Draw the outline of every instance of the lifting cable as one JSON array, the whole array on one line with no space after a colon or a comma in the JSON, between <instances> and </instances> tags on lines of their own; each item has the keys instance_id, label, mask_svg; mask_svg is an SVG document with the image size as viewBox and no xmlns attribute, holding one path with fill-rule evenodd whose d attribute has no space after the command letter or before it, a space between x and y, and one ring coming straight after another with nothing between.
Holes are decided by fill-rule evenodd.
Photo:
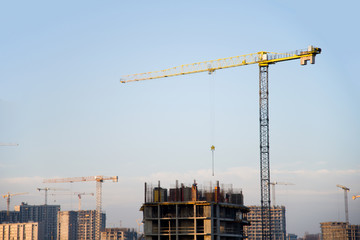
<instances>
[{"instance_id":1,"label":"lifting cable","mask_svg":"<svg viewBox=\"0 0 360 240\"><path fill-rule=\"evenodd\" d=\"M209 79L210 97L210 117L211 135L211 140L212 146L211 144L212 160L212 176L214 176L214 154L215 150L214 141L215 123L215 71L210 71L209 69L209 75L211 75L211 77Z\"/></svg>"}]
</instances>

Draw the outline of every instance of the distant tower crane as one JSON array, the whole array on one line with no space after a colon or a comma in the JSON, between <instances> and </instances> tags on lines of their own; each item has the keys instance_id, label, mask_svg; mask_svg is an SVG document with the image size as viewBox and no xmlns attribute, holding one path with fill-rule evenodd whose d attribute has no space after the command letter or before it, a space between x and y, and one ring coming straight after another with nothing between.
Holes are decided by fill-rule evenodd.
<instances>
[{"instance_id":1,"label":"distant tower crane","mask_svg":"<svg viewBox=\"0 0 360 240\"><path fill-rule=\"evenodd\" d=\"M79 203L78 204L78 209L80 212L81 208L81 199L82 197L80 196L85 195L89 195L94 196L94 193L87 193L83 192L85 193L76 193L74 194L78 196Z\"/></svg>"},{"instance_id":2,"label":"distant tower crane","mask_svg":"<svg viewBox=\"0 0 360 240\"><path fill-rule=\"evenodd\" d=\"M136 222L138 226L137 234L140 236L141 235L140 230L141 225L143 225L143 223L141 219L136 219Z\"/></svg>"},{"instance_id":3,"label":"distant tower crane","mask_svg":"<svg viewBox=\"0 0 360 240\"><path fill-rule=\"evenodd\" d=\"M0 143L0 146L19 146L19 144L15 143Z\"/></svg>"},{"instance_id":4,"label":"distant tower crane","mask_svg":"<svg viewBox=\"0 0 360 240\"><path fill-rule=\"evenodd\" d=\"M308 49L298 50L286 53L277 53L261 51L256 53L226 58L183 65L163 70L123 76L119 82L124 83L176 76L194 73L205 72L211 74L216 70L253 64L258 64L259 68L259 100L260 130L260 169L261 191L261 205L262 227L262 239L272 239L270 206L270 172L269 149L269 109L268 86L268 66L279 62L300 59L300 64L305 66L309 60L311 64L315 64L315 56L321 53L321 49L313 46L309 46Z\"/></svg>"},{"instance_id":5,"label":"distant tower crane","mask_svg":"<svg viewBox=\"0 0 360 240\"><path fill-rule=\"evenodd\" d=\"M96 223L95 240L100 240L100 231L101 221L102 201L102 183L106 180L111 180L114 182L118 182L118 176L109 177L101 176L91 176L87 177L80 177L66 178L50 179L46 179L42 182L47 183L70 183L79 182L96 181Z\"/></svg>"},{"instance_id":6,"label":"distant tower crane","mask_svg":"<svg viewBox=\"0 0 360 240\"><path fill-rule=\"evenodd\" d=\"M43 191L45 192L44 196L45 194L45 205L47 205L48 193L49 189L51 191L65 191L69 189L50 188L46 187L44 188L37 188L38 191Z\"/></svg>"},{"instance_id":7,"label":"distant tower crane","mask_svg":"<svg viewBox=\"0 0 360 240\"><path fill-rule=\"evenodd\" d=\"M20 193L15 193L11 194L9 191L7 194L3 195L3 198L7 198L7 216L9 219L10 204L11 197L15 196L28 194L28 192Z\"/></svg>"},{"instance_id":8,"label":"distant tower crane","mask_svg":"<svg viewBox=\"0 0 360 240\"><path fill-rule=\"evenodd\" d=\"M78 202L78 209L80 212L81 208L81 199L82 197L80 196L85 195L89 195L94 196L94 193L87 193L83 192L83 193L76 192L74 193L66 193L54 194L50 194L55 196L58 195L75 195L77 196L79 201Z\"/></svg>"},{"instance_id":9,"label":"distant tower crane","mask_svg":"<svg viewBox=\"0 0 360 240\"><path fill-rule=\"evenodd\" d=\"M356 198L360 198L360 195L353 195L352 198L354 201Z\"/></svg>"},{"instance_id":10,"label":"distant tower crane","mask_svg":"<svg viewBox=\"0 0 360 240\"><path fill-rule=\"evenodd\" d=\"M273 205L275 208L276 203L275 198L275 185L295 185L292 183L278 182L274 181L276 182L270 182L270 185L272 185L272 199Z\"/></svg>"},{"instance_id":11,"label":"distant tower crane","mask_svg":"<svg viewBox=\"0 0 360 240\"><path fill-rule=\"evenodd\" d=\"M347 192L351 190L350 189L344 186L337 184L336 186L344 190L344 194L345 208L345 218L347 223L349 223L348 205L348 196Z\"/></svg>"}]
</instances>

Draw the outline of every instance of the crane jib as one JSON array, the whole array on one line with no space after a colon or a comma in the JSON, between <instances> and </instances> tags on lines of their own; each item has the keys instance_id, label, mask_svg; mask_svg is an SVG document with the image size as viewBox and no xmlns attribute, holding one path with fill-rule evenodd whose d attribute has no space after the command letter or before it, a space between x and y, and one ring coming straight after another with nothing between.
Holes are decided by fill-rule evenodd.
<instances>
[{"instance_id":1,"label":"crane jib","mask_svg":"<svg viewBox=\"0 0 360 240\"><path fill-rule=\"evenodd\" d=\"M253 64L265 65L272 64L279 62L293 60L298 59L302 59L301 64L305 65L308 60L312 63L314 63L314 56L321 53L321 49L316 47L309 46L307 49L303 49L290 52L284 53L267 52L263 51L255 53L213 60L182 65L158 71L147 72L143 73L127 75L123 76L120 80L121 83L126 83L130 82L148 80L190 74L203 72L207 72L211 73L217 70L241 66Z\"/></svg>"}]
</instances>

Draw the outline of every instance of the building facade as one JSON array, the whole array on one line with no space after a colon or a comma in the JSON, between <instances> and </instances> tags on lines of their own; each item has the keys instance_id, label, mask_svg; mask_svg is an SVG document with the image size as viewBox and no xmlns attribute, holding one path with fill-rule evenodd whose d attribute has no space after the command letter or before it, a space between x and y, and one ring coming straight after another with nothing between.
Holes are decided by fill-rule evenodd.
<instances>
[{"instance_id":1,"label":"building facade","mask_svg":"<svg viewBox=\"0 0 360 240\"><path fill-rule=\"evenodd\" d=\"M137 232L134 230L136 229L124 228L106 228L105 230L101 232L101 240L137 240Z\"/></svg>"},{"instance_id":2,"label":"building facade","mask_svg":"<svg viewBox=\"0 0 360 240\"><path fill-rule=\"evenodd\" d=\"M0 224L0 240L15 240L13 239L20 240L40 240L44 239L43 232L43 224L41 223L28 222L26 223L14 223Z\"/></svg>"},{"instance_id":3,"label":"building facade","mask_svg":"<svg viewBox=\"0 0 360 240\"><path fill-rule=\"evenodd\" d=\"M29 205L25 203L20 204L22 205L15 206L15 211L19 212L19 216L20 222L35 222L42 223L44 227L44 232L43 236L44 236L43 240L56 240L57 226L57 214L60 209L60 205Z\"/></svg>"},{"instance_id":4,"label":"building facade","mask_svg":"<svg viewBox=\"0 0 360 240\"><path fill-rule=\"evenodd\" d=\"M286 239L286 227L285 206L275 206L271 208L271 213L272 229L271 229L273 236L273 240L281 240ZM261 206L249 206L250 210L247 216L251 224L252 225L244 227L245 233L249 240L261 240L262 238L261 212Z\"/></svg>"},{"instance_id":5,"label":"building facade","mask_svg":"<svg viewBox=\"0 0 360 240\"><path fill-rule=\"evenodd\" d=\"M75 211L59 211L57 217L57 240L77 240L78 228L78 213Z\"/></svg>"},{"instance_id":6,"label":"building facade","mask_svg":"<svg viewBox=\"0 0 360 240\"><path fill-rule=\"evenodd\" d=\"M145 183L145 202L142 207L144 226L144 236L146 240L237 240L244 239L243 226L249 224L247 220L247 214L249 210L243 203L243 196L241 191L235 191L230 187L220 187L219 182L213 187L198 188L195 182L191 187L187 187L183 184L179 187L177 183L175 188L170 188L168 193L167 189L161 188L159 183L157 187L153 188Z\"/></svg>"},{"instance_id":7,"label":"building facade","mask_svg":"<svg viewBox=\"0 0 360 240\"><path fill-rule=\"evenodd\" d=\"M349 223L345 222L322 222L324 223L320 223L321 227L322 239L325 240L360 240L360 225L350 225Z\"/></svg>"},{"instance_id":8,"label":"building facade","mask_svg":"<svg viewBox=\"0 0 360 240\"><path fill-rule=\"evenodd\" d=\"M78 220L77 230L78 234L77 235L78 239L85 240L93 240L95 239L96 227L96 210L79 210L81 211L77 211L78 215L77 222ZM101 213L101 222L100 231L104 230L106 225L106 217L105 213Z\"/></svg>"},{"instance_id":9,"label":"building facade","mask_svg":"<svg viewBox=\"0 0 360 240\"><path fill-rule=\"evenodd\" d=\"M12 211L6 212L8 211L0 211L0 223L15 223L20 222L19 213L19 212Z\"/></svg>"}]
</instances>

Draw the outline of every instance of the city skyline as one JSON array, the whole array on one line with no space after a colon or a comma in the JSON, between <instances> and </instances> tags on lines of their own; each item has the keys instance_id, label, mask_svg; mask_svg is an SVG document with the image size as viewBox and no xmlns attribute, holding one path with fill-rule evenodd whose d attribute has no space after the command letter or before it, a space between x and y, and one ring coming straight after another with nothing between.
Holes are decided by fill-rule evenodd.
<instances>
[{"instance_id":1,"label":"city skyline","mask_svg":"<svg viewBox=\"0 0 360 240\"><path fill-rule=\"evenodd\" d=\"M178 180L187 184L196 179L199 184L218 181L243 189L245 205L260 205L258 82L258 67L254 65L216 71L214 76L202 73L178 77L123 84L118 81L124 75L164 69L184 64L264 51L283 52L306 48L309 44L323 49L322 53L316 57L316 65L301 66L299 61L279 63L269 67L270 129L270 155L271 181L292 182L292 186L276 186L276 203L286 206L287 232L302 236L305 232L320 233L320 222L345 221L343 191L335 185L340 184L348 187L350 224L360 224L360 199L352 200L351 195L360 195L360 154L358 150L360 129L360 83L356 73L359 35L355 30L358 2L343 4L304 1L300 4L281 1L252 3L204 1L189 3L141 2L137 4L111 1L106 3L91 1L52 3L40 1L18 5L9 2L3 3L0 25L2 29L0 67L0 142L20 145L0 147L1 194L27 192L32 194L13 197L11 207L24 201L30 204L43 204L45 193L36 191L38 187L67 188L74 192L95 192L95 183L43 184L43 179L102 175L107 176L119 176L119 183L103 183L103 206L109 223L137 228L136 219L141 218L140 207L143 201L143 182L160 182L166 187ZM65 206L63 210L77 210L77 197L49 196L49 200ZM95 197L87 196L82 199L83 209L95 209ZM210 145L215 145L215 176L212 176ZM0 210L6 210L6 202L3 198Z\"/></svg>"}]
</instances>

